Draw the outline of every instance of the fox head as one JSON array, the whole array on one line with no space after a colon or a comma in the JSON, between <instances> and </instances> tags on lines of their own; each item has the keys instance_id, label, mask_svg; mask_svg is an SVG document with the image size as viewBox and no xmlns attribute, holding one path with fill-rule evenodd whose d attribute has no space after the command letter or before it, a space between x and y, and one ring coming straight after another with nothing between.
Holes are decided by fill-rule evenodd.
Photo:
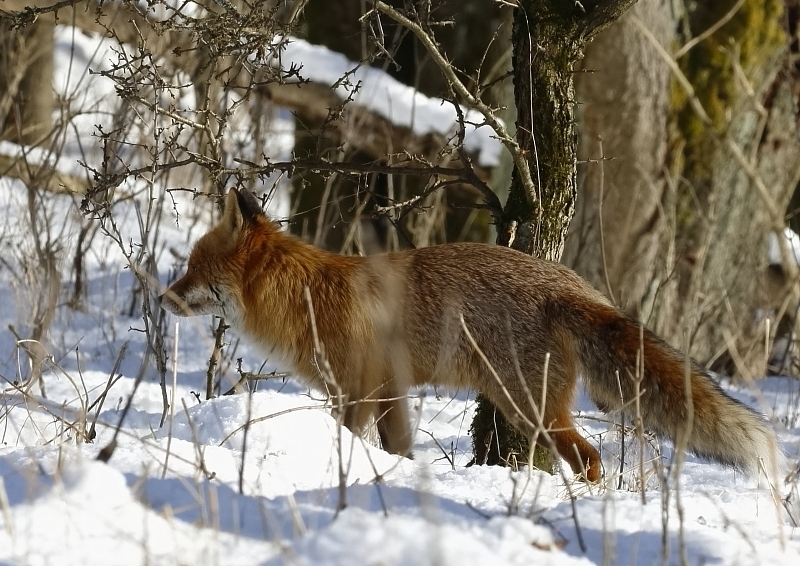
<instances>
[{"instance_id":1,"label":"fox head","mask_svg":"<svg viewBox=\"0 0 800 566\"><path fill-rule=\"evenodd\" d=\"M244 313L244 302L242 296L242 283L245 271L246 255L241 248L247 233L254 225L268 223L256 199L252 194L231 189L227 196L223 216L220 222L197 242L190 254L186 274L170 286L160 298L161 307L178 316L193 316L211 314L223 317L235 326L242 321Z\"/></svg>"}]
</instances>

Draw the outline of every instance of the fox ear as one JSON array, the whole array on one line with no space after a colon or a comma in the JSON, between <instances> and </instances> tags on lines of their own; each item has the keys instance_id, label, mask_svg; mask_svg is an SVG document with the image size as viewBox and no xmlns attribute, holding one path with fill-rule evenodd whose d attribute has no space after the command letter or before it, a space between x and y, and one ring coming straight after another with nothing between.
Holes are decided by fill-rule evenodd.
<instances>
[{"instance_id":1,"label":"fox ear","mask_svg":"<svg viewBox=\"0 0 800 566\"><path fill-rule=\"evenodd\" d=\"M237 197L237 203L245 223L253 223L256 219L264 216L261 205L256 197L250 191L240 191L235 189L231 189Z\"/></svg>"},{"instance_id":2,"label":"fox ear","mask_svg":"<svg viewBox=\"0 0 800 566\"><path fill-rule=\"evenodd\" d=\"M263 215L259 202L252 194L246 191L241 192L235 189L230 189L227 196L223 215L222 222L233 233L238 233L246 224L250 224Z\"/></svg>"}]
</instances>

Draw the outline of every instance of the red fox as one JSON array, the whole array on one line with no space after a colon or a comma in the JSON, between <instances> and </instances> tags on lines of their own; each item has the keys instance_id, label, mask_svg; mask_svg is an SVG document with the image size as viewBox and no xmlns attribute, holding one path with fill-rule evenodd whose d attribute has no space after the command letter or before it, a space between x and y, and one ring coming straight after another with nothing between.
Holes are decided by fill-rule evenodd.
<instances>
[{"instance_id":1,"label":"red fox","mask_svg":"<svg viewBox=\"0 0 800 566\"><path fill-rule=\"evenodd\" d=\"M406 395L409 387L424 384L472 388L485 394L518 429L562 456L575 473L594 483L602 478L601 461L597 450L576 432L570 413L578 375L581 371L589 395L602 411L632 409L638 400L645 427L700 456L757 474L760 460L772 474L780 456L773 431L761 415L726 395L701 368L622 312L569 268L499 246L469 243L456 243L367 257L348 257L326 252L283 232L264 215L255 196L230 189L221 222L197 242L189 257L186 274L161 296L162 307L179 316L218 315L274 359L282 360L312 386L325 391L330 382L321 371L324 361L345 399L343 421L350 430L359 434L374 415L384 450L410 457L412 441ZM637 365L643 368L643 378L636 386Z\"/></svg>"}]
</instances>

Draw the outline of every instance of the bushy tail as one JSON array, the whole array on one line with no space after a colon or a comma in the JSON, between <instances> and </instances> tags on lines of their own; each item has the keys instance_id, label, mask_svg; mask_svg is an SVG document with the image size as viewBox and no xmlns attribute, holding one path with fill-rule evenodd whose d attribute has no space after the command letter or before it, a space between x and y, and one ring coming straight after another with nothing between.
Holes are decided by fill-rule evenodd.
<instances>
[{"instance_id":1,"label":"bushy tail","mask_svg":"<svg viewBox=\"0 0 800 566\"><path fill-rule=\"evenodd\" d=\"M671 439L675 444L697 455L744 471L754 476L758 474L762 462L769 476L781 471L782 459L773 430L763 416L727 395L698 364L673 348L635 321L610 306L598 305L593 311L569 318L584 327L574 329L588 393L602 411L626 409L632 415L636 408L636 395L639 394L639 405L645 428ZM687 395L687 374L690 380L691 396ZM643 375L638 387L636 381L638 375ZM643 351L643 364L638 352Z\"/></svg>"}]
</instances>

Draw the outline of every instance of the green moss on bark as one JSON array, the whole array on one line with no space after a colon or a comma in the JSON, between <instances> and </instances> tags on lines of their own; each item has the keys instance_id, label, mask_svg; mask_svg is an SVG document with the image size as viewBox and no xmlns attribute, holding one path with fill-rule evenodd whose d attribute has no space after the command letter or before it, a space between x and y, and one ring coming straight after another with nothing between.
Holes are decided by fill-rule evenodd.
<instances>
[{"instance_id":1,"label":"green moss on bark","mask_svg":"<svg viewBox=\"0 0 800 566\"><path fill-rule=\"evenodd\" d=\"M754 70L763 66L764 59L771 56L787 40L782 26L783 1L779 0L746 0L729 21L679 59L680 68L692 85L696 95L712 122L711 127L707 126L690 106L688 97L680 86L674 85L672 98L675 120L672 146L675 150L673 160L682 177L689 182L682 185L693 188L678 195L678 229L693 224L696 208L695 198L705 202L712 179L713 156L719 148L713 137L725 132L732 112L736 111L741 103L744 91L737 73L737 65L748 77ZM703 33L730 12L737 0L715 0L696 3L695 8L687 14L688 40Z\"/></svg>"},{"instance_id":2,"label":"green moss on bark","mask_svg":"<svg viewBox=\"0 0 800 566\"><path fill-rule=\"evenodd\" d=\"M475 415L469 430L473 445L474 463L481 465L512 465L516 462L527 461L529 450L529 440L510 425L489 401L484 396L479 394L476 400L476 408Z\"/></svg>"}]
</instances>

